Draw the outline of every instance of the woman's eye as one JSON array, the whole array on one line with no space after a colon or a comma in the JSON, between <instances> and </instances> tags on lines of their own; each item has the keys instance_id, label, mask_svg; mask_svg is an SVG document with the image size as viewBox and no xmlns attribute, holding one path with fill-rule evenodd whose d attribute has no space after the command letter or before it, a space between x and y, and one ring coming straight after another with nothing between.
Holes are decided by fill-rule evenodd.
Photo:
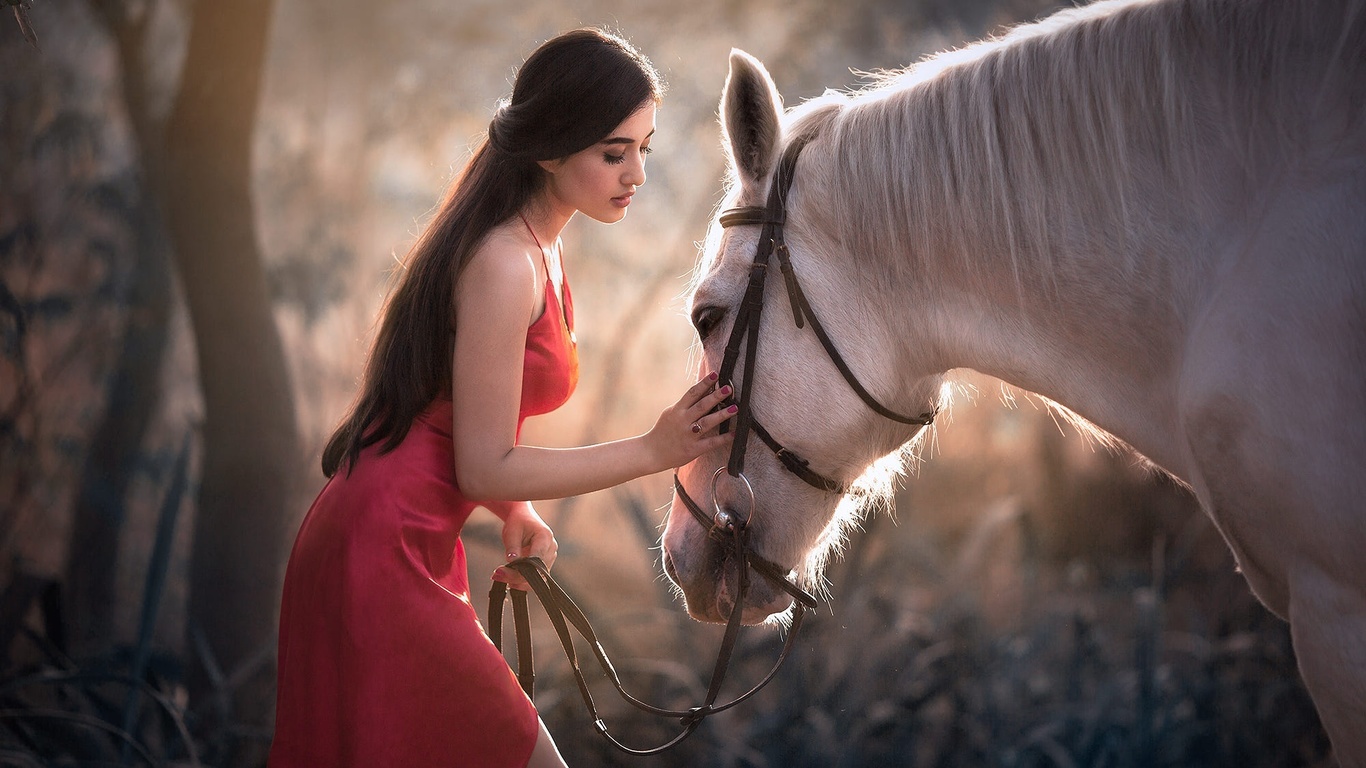
<instances>
[{"instance_id":1,"label":"woman's eye","mask_svg":"<svg viewBox=\"0 0 1366 768\"><path fill-rule=\"evenodd\" d=\"M724 315L724 310L714 306L705 306L695 309L692 315L692 322L700 338L705 341L715 328Z\"/></svg>"},{"instance_id":2,"label":"woman's eye","mask_svg":"<svg viewBox=\"0 0 1366 768\"><path fill-rule=\"evenodd\" d=\"M625 155L614 155L610 153L605 153L603 158L605 162L611 165L616 165L625 162Z\"/></svg>"}]
</instances>

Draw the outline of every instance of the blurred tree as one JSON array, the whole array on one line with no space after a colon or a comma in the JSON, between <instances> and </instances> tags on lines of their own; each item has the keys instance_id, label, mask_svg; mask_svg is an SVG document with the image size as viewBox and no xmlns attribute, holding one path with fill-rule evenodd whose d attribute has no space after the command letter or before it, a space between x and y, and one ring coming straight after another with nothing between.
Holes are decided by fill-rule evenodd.
<instances>
[{"instance_id":1,"label":"blurred tree","mask_svg":"<svg viewBox=\"0 0 1366 768\"><path fill-rule=\"evenodd\" d=\"M110 544L119 540L125 518L124 500L135 471L144 437L158 401L160 365L166 344L170 301L170 265L164 248L158 246L149 201L139 200L132 214L136 240L128 306L128 321L112 382L108 386L108 400L103 419L93 435L73 509L67 559L64 608L74 652L80 654L101 649L114 634L115 612L119 603L116 593L117 547Z\"/></svg>"},{"instance_id":2,"label":"blurred tree","mask_svg":"<svg viewBox=\"0 0 1366 768\"><path fill-rule=\"evenodd\" d=\"M72 654L82 656L101 651L116 634L116 614L121 603L117 591L118 545L127 517L126 499L139 462L144 438L162 395L158 383L167 342L172 290L172 268L158 209L143 185L130 185L122 217L130 228L131 254L122 256L132 261L126 305L127 321L112 377L107 387L108 403L91 439L73 507L65 570L63 612Z\"/></svg>"},{"instance_id":3,"label":"blurred tree","mask_svg":"<svg viewBox=\"0 0 1366 768\"><path fill-rule=\"evenodd\" d=\"M192 702L215 704L212 715L267 727L274 695L268 661L274 646L274 619L295 477L301 464L293 398L258 245L251 194L251 150L273 1L249 0L237 3L196 3L190 13L188 45L177 91L164 127L153 113L147 83L151 64L142 60L152 6L97 1L118 43L124 66L127 101L148 180L158 196L193 326L205 413L202 474L193 539L187 628L196 660L189 670Z\"/></svg>"},{"instance_id":4,"label":"blurred tree","mask_svg":"<svg viewBox=\"0 0 1366 768\"><path fill-rule=\"evenodd\" d=\"M107 648L115 609L116 541L122 513L119 506L85 504L70 538L52 534L50 543L41 543L42 533L66 534L66 505L77 496L108 499L93 483L86 484L86 494L74 493L84 452L70 449L83 443L93 417L106 412L109 373L119 361L117 350L127 324L132 265L142 251L135 234L140 185L115 147L103 83L98 52L77 63L70 52L100 49L99 30L64 17L61 36L43 57L6 28L0 30L0 68L7 76L0 102L5 147L0 165L0 281L8 281L6 307L15 333L5 332L0 450L0 499L0 549L15 572L28 570L55 581L67 550L88 566L80 575L91 575L66 591L64 604L83 606L82 616L96 620L75 625L75 654ZM141 433L132 420L103 429L96 450L102 457L119 456L120 431L136 432L125 467L131 469ZM127 485L125 476L89 471L105 487ZM145 380L154 381L159 369L154 359ZM122 378L124 394L140 372ZM118 411L132 414L125 398Z\"/></svg>"},{"instance_id":5,"label":"blurred tree","mask_svg":"<svg viewBox=\"0 0 1366 768\"><path fill-rule=\"evenodd\" d=\"M170 235L193 321L205 408L204 463L193 548L188 616L190 633L201 633L194 646L209 653L192 679L192 693L204 693L215 665L232 673L248 662L271 658L279 577L293 488L300 462L292 392L262 266L251 200L251 141L263 71L272 0L195 4L181 86L166 127L166 158L161 181ZM273 702L273 680L263 680L260 688L238 698L238 713L265 724Z\"/></svg>"}]
</instances>

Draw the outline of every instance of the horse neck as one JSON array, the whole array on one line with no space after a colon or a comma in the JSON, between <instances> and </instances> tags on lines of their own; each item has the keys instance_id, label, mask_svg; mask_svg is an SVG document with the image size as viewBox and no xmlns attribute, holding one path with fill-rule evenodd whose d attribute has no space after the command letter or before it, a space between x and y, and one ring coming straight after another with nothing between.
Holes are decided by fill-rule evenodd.
<instances>
[{"instance_id":1,"label":"horse neck","mask_svg":"<svg viewBox=\"0 0 1366 768\"><path fill-rule=\"evenodd\" d=\"M1179 464L1164 442L1176 430L1175 393L1181 362L1181 341L1211 265L1201 257L1200 238L1186 236L1208 223L1176 209L1179 202L1158 196L1155 175L1134 167L1108 176L1116 186L1081 196L1059 195L1066 182L1036 184L1032 190L1034 207L1027 210L1001 192L988 172L975 190L967 168L946 168L941 146L933 141L902 142L908 153L892 161L840 147L827 158L828 182L811 186L834 193L815 206L828 209L845 247L832 248L855 262L838 268L868 305L891 309L883 316L883 338L900 351L897 369L928 374L959 368L974 369L1054 400L1129 443L1166 467ZM881 204L867 205L838 179L863 162L900 169L921 177L873 191ZM1089 205L1106 194L1150 215L1139 217L1103 215ZM1021 220L1048 210L1047 226ZM889 137L871 144L893 145ZM861 175L887 178L886 172Z\"/></svg>"}]
</instances>

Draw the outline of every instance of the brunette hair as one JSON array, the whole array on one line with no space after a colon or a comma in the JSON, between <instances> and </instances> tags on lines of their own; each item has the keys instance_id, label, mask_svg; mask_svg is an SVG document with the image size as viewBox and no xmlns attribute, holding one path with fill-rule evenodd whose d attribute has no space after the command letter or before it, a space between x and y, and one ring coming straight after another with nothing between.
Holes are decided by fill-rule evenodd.
<instances>
[{"instance_id":1,"label":"brunette hair","mask_svg":"<svg viewBox=\"0 0 1366 768\"><path fill-rule=\"evenodd\" d=\"M401 443L418 413L441 394L450 393L454 330L454 289L461 272L492 229L516 215L543 187L547 177L536 161L562 158L594 145L647 102L661 100L664 85L650 61L622 38L597 29L578 29L553 38L536 49L518 69L511 98L501 103L489 127L487 138L448 189L436 215L413 246L382 311L380 327L367 360L359 394L350 411L328 441L322 456L322 472L331 478L345 462L348 472L364 448L382 441L381 453L391 451Z\"/></svg>"}]
</instances>

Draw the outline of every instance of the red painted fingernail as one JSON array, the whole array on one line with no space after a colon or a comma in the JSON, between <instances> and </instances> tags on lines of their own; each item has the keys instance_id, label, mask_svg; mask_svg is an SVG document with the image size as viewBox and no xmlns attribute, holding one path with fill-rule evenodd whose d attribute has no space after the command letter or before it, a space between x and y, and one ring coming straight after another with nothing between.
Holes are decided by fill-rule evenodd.
<instances>
[{"instance_id":1,"label":"red painted fingernail","mask_svg":"<svg viewBox=\"0 0 1366 768\"><path fill-rule=\"evenodd\" d=\"M708 374L707 379L710 381L715 381L718 377L718 372L712 372Z\"/></svg>"},{"instance_id":2,"label":"red painted fingernail","mask_svg":"<svg viewBox=\"0 0 1366 768\"><path fill-rule=\"evenodd\" d=\"M732 391L732 387L729 385L725 385L720 388L721 394L725 395L729 395Z\"/></svg>"},{"instance_id":3,"label":"red painted fingernail","mask_svg":"<svg viewBox=\"0 0 1366 768\"><path fill-rule=\"evenodd\" d=\"M727 408L727 412L733 414L738 412L738 405L732 405Z\"/></svg>"}]
</instances>

